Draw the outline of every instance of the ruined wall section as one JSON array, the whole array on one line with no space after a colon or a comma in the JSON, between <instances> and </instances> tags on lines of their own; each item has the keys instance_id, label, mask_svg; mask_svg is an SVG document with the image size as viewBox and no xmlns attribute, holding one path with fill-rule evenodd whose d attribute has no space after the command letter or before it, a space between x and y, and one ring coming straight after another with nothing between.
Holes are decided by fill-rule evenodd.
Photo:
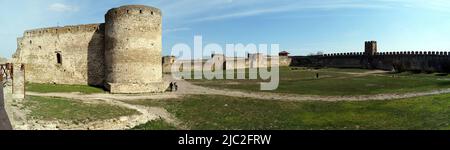
<instances>
[{"instance_id":1,"label":"ruined wall section","mask_svg":"<svg viewBox=\"0 0 450 150\"><path fill-rule=\"evenodd\" d=\"M25 97L25 80L26 82L25 75L25 66L22 64L14 64L13 67L13 71L12 90L12 97L15 99L24 99Z\"/></svg>"},{"instance_id":2,"label":"ruined wall section","mask_svg":"<svg viewBox=\"0 0 450 150\"><path fill-rule=\"evenodd\" d=\"M259 53L256 53L252 54L248 54L249 64L249 68L254 68L267 67L268 62L267 61L267 56L263 55L265 54Z\"/></svg>"},{"instance_id":3,"label":"ruined wall section","mask_svg":"<svg viewBox=\"0 0 450 150\"><path fill-rule=\"evenodd\" d=\"M225 63L225 68L226 70L237 69L244 69L249 68L249 59L242 57L226 57L225 60L226 60Z\"/></svg>"},{"instance_id":4,"label":"ruined wall section","mask_svg":"<svg viewBox=\"0 0 450 150\"><path fill-rule=\"evenodd\" d=\"M14 63L23 63L27 68L27 82L40 83L74 84L102 85L104 76L103 68L104 38L104 29L102 24L89 24L87 25L69 26L61 27L45 28L25 31L24 36L18 39L18 48L13 57Z\"/></svg>"},{"instance_id":5,"label":"ruined wall section","mask_svg":"<svg viewBox=\"0 0 450 150\"><path fill-rule=\"evenodd\" d=\"M279 62L279 66L290 66L290 65L292 61L292 59L290 57L286 56L279 56L278 59Z\"/></svg>"},{"instance_id":6,"label":"ruined wall section","mask_svg":"<svg viewBox=\"0 0 450 150\"><path fill-rule=\"evenodd\" d=\"M163 73L171 73L172 71L172 67L175 62L176 58L175 56L164 56L162 59L162 65Z\"/></svg>"}]
</instances>

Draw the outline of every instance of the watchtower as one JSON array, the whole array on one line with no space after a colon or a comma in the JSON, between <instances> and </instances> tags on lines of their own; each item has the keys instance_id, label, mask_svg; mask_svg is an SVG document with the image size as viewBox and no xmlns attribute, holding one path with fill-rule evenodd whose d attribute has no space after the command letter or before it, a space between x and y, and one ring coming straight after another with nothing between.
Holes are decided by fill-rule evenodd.
<instances>
[{"instance_id":1,"label":"watchtower","mask_svg":"<svg viewBox=\"0 0 450 150\"><path fill-rule=\"evenodd\" d=\"M161 54L162 46L162 30L161 11L157 8L140 5L128 5L109 10L105 17L105 40L106 44L105 51L106 73L106 88L113 93L134 93L161 92L165 90L162 86L162 68L161 64L162 60Z\"/></svg>"},{"instance_id":2,"label":"watchtower","mask_svg":"<svg viewBox=\"0 0 450 150\"><path fill-rule=\"evenodd\" d=\"M365 44L365 55L367 55L371 56L376 54L377 52L377 42L375 41L366 41Z\"/></svg>"}]
</instances>

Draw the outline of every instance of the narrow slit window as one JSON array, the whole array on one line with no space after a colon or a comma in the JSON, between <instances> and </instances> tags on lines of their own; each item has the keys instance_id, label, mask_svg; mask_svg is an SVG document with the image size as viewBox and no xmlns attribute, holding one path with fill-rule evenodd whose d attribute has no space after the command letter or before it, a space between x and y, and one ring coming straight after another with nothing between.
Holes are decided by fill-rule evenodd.
<instances>
[{"instance_id":1,"label":"narrow slit window","mask_svg":"<svg viewBox=\"0 0 450 150\"><path fill-rule=\"evenodd\" d=\"M60 53L56 53L57 60L57 64L62 64L62 57Z\"/></svg>"}]
</instances>

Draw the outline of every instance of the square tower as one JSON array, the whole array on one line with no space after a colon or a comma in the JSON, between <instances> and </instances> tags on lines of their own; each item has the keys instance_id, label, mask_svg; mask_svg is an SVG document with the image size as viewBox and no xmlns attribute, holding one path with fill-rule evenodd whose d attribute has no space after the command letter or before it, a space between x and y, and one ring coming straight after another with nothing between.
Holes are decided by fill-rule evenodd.
<instances>
[{"instance_id":1,"label":"square tower","mask_svg":"<svg viewBox=\"0 0 450 150\"><path fill-rule=\"evenodd\" d=\"M366 41L365 44L365 55L375 55L377 52L377 42L375 41Z\"/></svg>"}]
</instances>

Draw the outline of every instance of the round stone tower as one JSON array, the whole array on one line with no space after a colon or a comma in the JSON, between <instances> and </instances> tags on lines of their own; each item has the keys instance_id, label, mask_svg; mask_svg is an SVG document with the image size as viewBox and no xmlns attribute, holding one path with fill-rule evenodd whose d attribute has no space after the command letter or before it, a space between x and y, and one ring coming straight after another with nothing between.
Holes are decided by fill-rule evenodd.
<instances>
[{"instance_id":1,"label":"round stone tower","mask_svg":"<svg viewBox=\"0 0 450 150\"><path fill-rule=\"evenodd\" d=\"M105 87L113 93L134 93L157 92L161 92L165 90L162 81L161 51L162 49L162 18L160 9L147 6L139 5L128 5L109 10L105 16L105 50L106 80Z\"/></svg>"}]
</instances>

